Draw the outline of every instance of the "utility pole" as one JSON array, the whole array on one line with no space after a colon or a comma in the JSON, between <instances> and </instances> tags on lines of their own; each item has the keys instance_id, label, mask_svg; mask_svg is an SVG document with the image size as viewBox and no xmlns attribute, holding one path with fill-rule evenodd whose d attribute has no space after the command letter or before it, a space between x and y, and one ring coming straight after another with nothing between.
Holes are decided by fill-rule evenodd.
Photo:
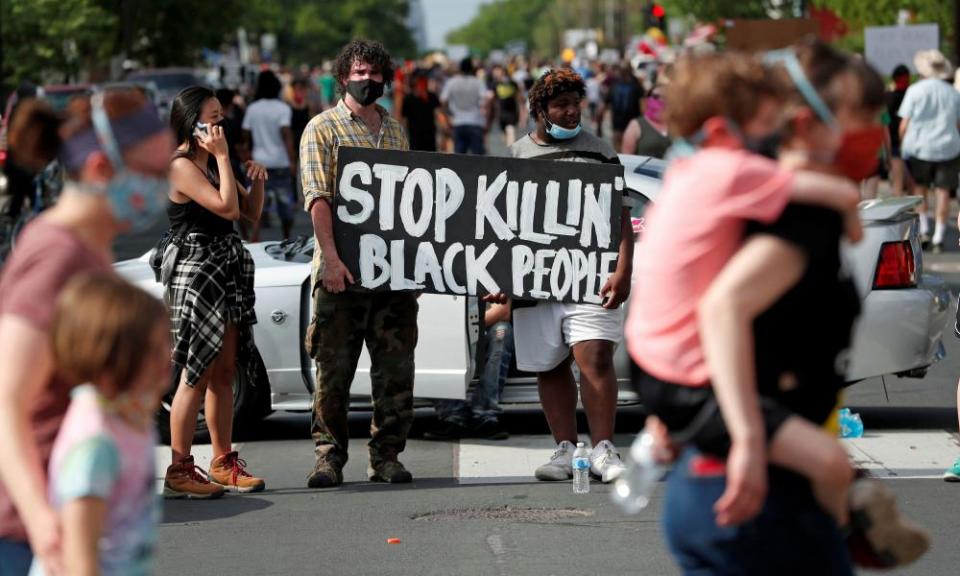
<instances>
[{"instance_id":1,"label":"utility pole","mask_svg":"<svg viewBox=\"0 0 960 576\"><path fill-rule=\"evenodd\" d=\"M954 35L953 40L954 56L955 54L954 63L960 63L960 0L954 0L954 24L953 29Z\"/></svg>"},{"instance_id":2,"label":"utility pole","mask_svg":"<svg viewBox=\"0 0 960 576\"><path fill-rule=\"evenodd\" d=\"M132 17L132 9L130 0L121 0L121 22L122 42L124 58L131 58L133 42Z\"/></svg>"},{"instance_id":3,"label":"utility pole","mask_svg":"<svg viewBox=\"0 0 960 576\"><path fill-rule=\"evenodd\" d=\"M627 43L627 35L628 33L626 21L626 12L623 4L624 0L616 0L615 7L615 27L616 49L623 54Z\"/></svg>"}]
</instances>

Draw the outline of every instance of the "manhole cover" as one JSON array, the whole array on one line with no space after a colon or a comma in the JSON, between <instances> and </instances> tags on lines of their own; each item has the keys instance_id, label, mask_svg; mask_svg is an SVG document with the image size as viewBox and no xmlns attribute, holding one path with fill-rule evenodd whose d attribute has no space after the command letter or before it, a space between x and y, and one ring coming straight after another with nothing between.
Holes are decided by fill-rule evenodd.
<instances>
[{"instance_id":1,"label":"manhole cover","mask_svg":"<svg viewBox=\"0 0 960 576\"><path fill-rule=\"evenodd\" d=\"M569 508L538 508L504 506L488 508L465 508L436 511L413 516L414 520L438 521L451 520L487 520L533 522L552 522L565 519L589 517L594 515L595 511Z\"/></svg>"}]
</instances>

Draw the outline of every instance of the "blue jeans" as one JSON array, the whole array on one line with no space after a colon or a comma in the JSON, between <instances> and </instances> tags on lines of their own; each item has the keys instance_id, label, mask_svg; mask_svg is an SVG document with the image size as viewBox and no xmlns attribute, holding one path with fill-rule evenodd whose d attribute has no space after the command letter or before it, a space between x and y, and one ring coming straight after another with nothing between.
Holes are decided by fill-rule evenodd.
<instances>
[{"instance_id":1,"label":"blue jeans","mask_svg":"<svg viewBox=\"0 0 960 576\"><path fill-rule=\"evenodd\" d=\"M484 130L482 126L467 125L454 127L454 138L455 152L459 154L471 153L481 155L485 155L484 136Z\"/></svg>"},{"instance_id":2,"label":"blue jeans","mask_svg":"<svg viewBox=\"0 0 960 576\"><path fill-rule=\"evenodd\" d=\"M267 179L264 184L265 210L273 205L279 219L282 223L289 223L293 221L292 205L294 202L295 186L290 168L267 169Z\"/></svg>"},{"instance_id":3,"label":"blue jeans","mask_svg":"<svg viewBox=\"0 0 960 576\"><path fill-rule=\"evenodd\" d=\"M0 538L0 576L25 576L29 573L33 559L33 555L28 543L23 541L15 540L4 538Z\"/></svg>"},{"instance_id":4,"label":"blue jeans","mask_svg":"<svg viewBox=\"0 0 960 576\"><path fill-rule=\"evenodd\" d=\"M496 422L501 411L499 403L514 352L513 328L509 321L497 322L486 331L486 361L481 378L468 400L439 400L434 405L438 418L443 421L458 424L465 427L478 426L487 422Z\"/></svg>"},{"instance_id":5,"label":"blue jeans","mask_svg":"<svg viewBox=\"0 0 960 576\"><path fill-rule=\"evenodd\" d=\"M770 468L769 491L763 509L758 517L742 525L722 528L716 525L713 507L726 488L724 471L714 473L690 469L700 453L688 448L678 461L669 476L665 498L663 524L668 545L685 576L746 576L775 574L779 576L825 574L844 576L853 574L852 564L844 541L834 521L817 503L806 480L782 469Z\"/></svg>"}]
</instances>

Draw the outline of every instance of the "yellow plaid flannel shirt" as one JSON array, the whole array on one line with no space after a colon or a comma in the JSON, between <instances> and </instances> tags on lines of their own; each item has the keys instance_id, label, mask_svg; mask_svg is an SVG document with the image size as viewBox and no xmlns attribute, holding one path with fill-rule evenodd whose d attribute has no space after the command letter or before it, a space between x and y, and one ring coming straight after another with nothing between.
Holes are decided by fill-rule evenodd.
<instances>
[{"instance_id":1,"label":"yellow plaid flannel shirt","mask_svg":"<svg viewBox=\"0 0 960 576\"><path fill-rule=\"evenodd\" d=\"M363 121L349 109L341 98L336 106L313 118L306 127L300 143L300 174L304 199L304 207L308 214L314 202L321 199L331 202L335 196L337 159L339 146L348 146L394 150L410 150L404 127L381 107L376 107L382 118L382 126L379 135L372 134ZM315 244L313 260L313 287L322 273L323 261L319 243Z\"/></svg>"}]
</instances>

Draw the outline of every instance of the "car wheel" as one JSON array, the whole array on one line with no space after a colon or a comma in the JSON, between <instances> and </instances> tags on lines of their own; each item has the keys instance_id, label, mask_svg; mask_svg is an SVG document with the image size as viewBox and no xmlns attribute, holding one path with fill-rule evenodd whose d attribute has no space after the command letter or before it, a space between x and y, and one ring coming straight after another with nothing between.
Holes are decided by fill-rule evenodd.
<instances>
[{"instance_id":1,"label":"car wheel","mask_svg":"<svg viewBox=\"0 0 960 576\"><path fill-rule=\"evenodd\" d=\"M256 375L256 382L251 382L246 372L238 371L234 379L233 392L233 410L234 414L233 431L233 440L241 440L249 438L261 420L270 413L270 397L269 382L263 362L258 351L255 351ZM169 445L171 440L170 429L170 416L174 394L179 383L180 372L175 370L172 374L170 391L162 399L157 415L158 432L162 443ZM197 418L194 439L194 443L207 443L211 440L202 402Z\"/></svg>"}]
</instances>

